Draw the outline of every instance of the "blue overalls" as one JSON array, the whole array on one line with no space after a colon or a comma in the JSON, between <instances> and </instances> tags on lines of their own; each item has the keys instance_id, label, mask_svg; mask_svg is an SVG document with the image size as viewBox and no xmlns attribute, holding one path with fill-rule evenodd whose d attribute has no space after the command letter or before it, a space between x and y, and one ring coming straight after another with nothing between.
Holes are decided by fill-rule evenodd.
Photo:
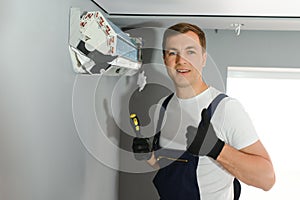
<instances>
[{"instance_id":1,"label":"blue overalls","mask_svg":"<svg viewBox=\"0 0 300 200\"><path fill-rule=\"evenodd\" d=\"M156 134L153 141L153 150L156 158L160 166L160 168L157 173L153 180L153 182L159 194L161 200L200 200L200 192L197 180L197 170L199 159L199 157L193 155L187 151L171 149L163 148L159 145L159 140L161 132L161 128L166 108L174 93L173 93L164 100L160 110L159 117ZM220 94L212 101L208 108L208 112L211 118L217 106L222 99L227 96L224 94ZM240 193L240 184L236 178L234 181L234 200L238 200Z\"/></svg>"}]
</instances>

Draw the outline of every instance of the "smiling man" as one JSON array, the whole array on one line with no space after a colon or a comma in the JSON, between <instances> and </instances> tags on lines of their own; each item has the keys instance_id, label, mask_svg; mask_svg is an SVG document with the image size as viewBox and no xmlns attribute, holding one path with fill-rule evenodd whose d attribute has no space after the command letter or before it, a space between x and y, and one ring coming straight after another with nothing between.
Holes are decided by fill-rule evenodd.
<instances>
[{"instance_id":1,"label":"smiling man","mask_svg":"<svg viewBox=\"0 0 300 200\"><path fill-rule=\"evenodd\" d=\"M206 56L207 58L205 47L206 47L205 40L201 46L200 40L197 34L192 31L188 31L183 34L176 34L177 31L169 31L171 32L166 32L165 37L163 44L164 52L163 50L164 61L169 75L173 81L175 85L176 91L177 96L184 99L189 98L198 94L207 89L208 87L202 80L202 70L206 63ZM203 35L200 31L200 36L204 37L204 32Z\"/></svg>"},{"instance_id":2,"label":"smiling man","mask_svg":"<svg viewBox=\"0 0 300 200\"><path fill-rule=\"evenodd\" d=\"M207 57L205 33L198 27L187 23L180 23L170 27L165 31L163 39L163 57L167 71L175 86L175 93L160 101L165 110L158 121L164 121L164 123L159 122L157 132L153 140L149 138L136 138L133 143L133 152L138 153L150 153L144 158L150 165L160 168L154 180L155 185L162 200L186 199L195 200L230 200L239 198L239 185L237 179L249 185L266 190L271 189L275 182L275 175L270 157L262 144L248 115L241 104L235 99L228 97L213 87L208 85L203 81L202 72ZM161 158L166 158L175 162L162 166ZM171 151L183 154L170 159Z\"/></svg>"}]
</instances>

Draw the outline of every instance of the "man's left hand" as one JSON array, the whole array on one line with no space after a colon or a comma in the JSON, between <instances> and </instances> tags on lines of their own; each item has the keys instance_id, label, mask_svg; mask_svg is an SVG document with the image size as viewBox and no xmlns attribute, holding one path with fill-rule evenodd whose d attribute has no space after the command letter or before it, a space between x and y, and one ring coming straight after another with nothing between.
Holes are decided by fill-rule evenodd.
<instances>
[{"instance_id":1,"label":"man's left hand","mask_svg":"<svg viewBox=\"0 0 300 200\"><path fill-rule=\"evenodd\" d=\"M187 141L187 150L194 155L204 156L208 156L214 159L217 159L218 155L219 155L223 148L225 143L217 137L217 136L213 127L210 122L210 118L208 114L207 109L203 109L201 114L202 118L202 119L198 127L198 128L192 126L188 126L186 135Z\"/></svg>"}]
</instances>

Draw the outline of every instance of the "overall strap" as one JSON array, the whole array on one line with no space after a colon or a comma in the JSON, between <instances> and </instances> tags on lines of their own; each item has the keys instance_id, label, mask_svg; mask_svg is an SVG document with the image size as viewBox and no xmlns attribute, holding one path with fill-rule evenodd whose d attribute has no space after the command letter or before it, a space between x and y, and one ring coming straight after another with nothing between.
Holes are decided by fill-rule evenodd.
<instances>
[{"instance_id":1,"label":"overall strap","mask_svg":"<svg viewBox=\"0 0 300 200\"><path fill-rule=\"evenodd\" d=\"M207 110L210 120L213 115L218 105L221 101L223 99L226 97L227 97L227 95L223 93L220 94L216 96L218 97L215 97L208 107Z\"/></svg>"},{"instance_id":2,"label":"overall strap","mask_svg":"<svg viewBox=\"0 0 300 200\"><path fill-rule=\"evenodd\" d=\"M160 109L158 122L157 125L156 130L156 134L154 135L153 144L153 150L155 151L159 149L160 148L159 144L159 140L161 132L161 128L165 113L167 106L174 94L173 92L172 94L171 94L164 100Z\"/></svg>"},{"instance_id":3,"label":"overall strap","mask_svg":"<svg viewBox=\"0 0 300 200\"><path fill-rule=\"evenodd\" d=\"M153 140L153 150L155 151L159 149L160 148L159 144L159 140L161 132L161 128L165 113L167 107L169 102L173 96L175 94L173 93L172 93L164 100L160 109L158 122L157 125L156 129L156 133ZM207 109L210 117L210 120L213 115L218 105L223 98L227 97L227 95L222 93L221 93L213 100Z\"/></svg>"},{"instance_id":4,"label":"overall strap","mask_svg":"<svg viewBox=\"0 0 300 200\"><path fill-rule=\"evenodd\" d=\"M220 94L216 97L215 98L211 103L207 109L210 120L213 115L218 105L221 101L223 99L228 96L227 95L222 93ZM241 192L241 185L238 179L236 178L235 177L233 182L234 196L234 200L238 200L240 196Z\"/></svg>"}]
</instances>

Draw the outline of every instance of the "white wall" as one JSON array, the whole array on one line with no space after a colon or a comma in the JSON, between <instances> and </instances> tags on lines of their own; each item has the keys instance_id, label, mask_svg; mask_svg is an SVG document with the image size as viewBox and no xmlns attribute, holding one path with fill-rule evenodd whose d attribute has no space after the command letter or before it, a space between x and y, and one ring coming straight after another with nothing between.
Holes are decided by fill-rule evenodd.
<instances>
[{"instance_id":1,"label":"white wall","mask_svg":"<svg viewBox=\"0 0 300 200\"><path fill-rule=\"evenodd\" d=\"M117 172L107 167L90 155L81 142L78 136L73 119L72 106L72 93L75 74L73 73L68 51L69 7L79 7L83 10L99 10L91 1L73 0L54 0L50 1L40 0L23 1L19 0L2 0L0 4L0 15L1 19L0 36L1 47L0 52L0 180L0 200L82 200L117 199Z\"/></svg>"}]
</instances>

